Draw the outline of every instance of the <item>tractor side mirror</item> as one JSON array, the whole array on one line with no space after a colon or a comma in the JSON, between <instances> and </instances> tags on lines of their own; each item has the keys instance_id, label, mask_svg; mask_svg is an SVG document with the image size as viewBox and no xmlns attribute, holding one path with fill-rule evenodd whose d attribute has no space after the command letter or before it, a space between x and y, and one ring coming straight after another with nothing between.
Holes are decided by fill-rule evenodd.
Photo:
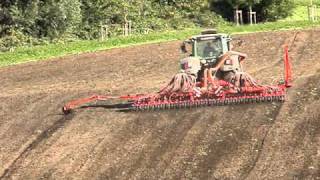
<instances>
[{"instance_id":1,"label":"tractor side mirror","mask_svg":"<svg viewBox=\"0 0 320 180\"><path fill-rule=\"evenodd\" d=\"M187 53L188 52L186 46L185 42L183 42L180 47L181 52L183 53Z\"/></svg>"}]
</instances>

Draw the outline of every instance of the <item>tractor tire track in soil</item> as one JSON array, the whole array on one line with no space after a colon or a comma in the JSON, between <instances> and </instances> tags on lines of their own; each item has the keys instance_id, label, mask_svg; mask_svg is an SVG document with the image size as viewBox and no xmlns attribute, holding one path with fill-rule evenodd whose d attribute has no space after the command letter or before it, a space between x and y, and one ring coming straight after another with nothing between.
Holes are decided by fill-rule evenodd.
<instances>
[{"instance_id":1,"label":"tractor tire track in soil","mask_svg":"<svg viewBox=\"0 0 320 180\"><path fill-rule=\"evenodd\" d=\"M262 151L264 148L265 143L266 139L269 134L270 131L274 124L274 122L267 128L267 129L257 149L258 151L258 153L254 159L254 161L250 167L248 168L247 172L243 173L243 176L239 179L247 179L247 178L251 172L255 168L258 161L259 160L262 153ZM275 110L277 111L273 113L272 117L273 121L275 121L280 112L281 112L282 104Z\"/></svg>"},{"instance_id":2,"label":"tractor tire track in soil","mask_svg":"<svg viewBox=\"0 0 320 180\"><path fill-rule=\"evenodd\" d=\"M247 173L244 173L242 178L240 179L247 179L247 178L253 169L255 168L256 164L260 158L265 142L266 139L270 131L274 124L273 122L268 129L267 129L258 149L258 153ZM303 56L303 52L306 47L307 44L305 43L304 42L302 47L299 47L298 45L298 50L294 50L297 48L293 48L297 39L297 36L299 36L300 31L296 31L298 32L295 32L291 41L286 43L289 45L290 52L295 52L302 51L302 53L298 53L301 55L296 59L301 59ZM282 107L282 105L281 105L274 114L272 118L274 120L276 120L277 117L281 111L280 110ZM279 65L280 62L281 64L281 60L274 64L275 65ZM312 36L311 36L307 39L310 40ZM284 43L286 42L285 40Z\"/></svg>"},{"instance_id":3,"label":"tractor tire track in soil","mask_svg":"<svg viewBox=\"0 0 320 180\"><path fill-rule=\"evenodd\" d=\"M164 127L157 129L155 128L153 132L152 131L151 139L157 139L157 137L162 137L160 136L168 137L163 139L159 138L159 142L158 146L161 148L147 150L145 149L138 155L138 159L137 160L130 169L128 173L128 175L133 175L135 171L136 170L142 166L146 165L152 167L154 167L159 160L161 160L162 157L166 152L171 151L177 148L182 142L184 138L190 130L198 120L196 116L192 118L192 119L189 123L185 124L181 124L182 121L183 123L183 117L175 124L167 130L166 131L166 127ZM150 157L154 159L149 162L144 162L146 151L149 151ZM180 134L177 137L176 134Z\"/></svg>"},{"instance_id":4,"label":"tractor tire track in soil","mask_svg":"<svg viewBox=\"0 0 320 180\"><path fill-rule=\"evenodd\" d=\"M57 121L48 129L41 133L30 145L25 148L22 152L4 172L0 177L0 179L7 178L9 178L11 173L17 168L15 163L19 163L19 160L22 160L28 156L28 153L34 149L40 144L47 139L51 137L53 133L54 133L59 129L63 127L68 121L72 120L73 116L74 116L73 114L69 114L69 115L62 117Z\"/></svg>"},{"instance_id":5,"label":"tractor tire track in soil","mask_svg":"<svg viewBox=\"0 0 320 180\"><path fill-rule=\"evenodd\" d=\"M159 43L65 57L39 62L35 62L0 68L1 79L0 104L1 116L5 117L0 120L0 179L215 179L265 179L320 178L320 134L319 121L320 75L318 57L320 50L320 29L300 30L295 37L296 31L286 31L236 35L241 41L242 46L236 46L236 50L247 53L249 57L245 64L245 69L261 82L267 84L276 79L282 79L283 68L279 62L283 57L281 46L285 43L291 43L294 37L296 41L291 45L290 54L295 79L293 88L288 91L288 101L282 104L276 103L265 103L151 112L118 112L100 105L75 110L74 116L65 117L60 115L61 106L69 100L94 94L111 94L115 95L158 91L178 71L179 47L180 42Z\"/></svg>"}]
</instances>

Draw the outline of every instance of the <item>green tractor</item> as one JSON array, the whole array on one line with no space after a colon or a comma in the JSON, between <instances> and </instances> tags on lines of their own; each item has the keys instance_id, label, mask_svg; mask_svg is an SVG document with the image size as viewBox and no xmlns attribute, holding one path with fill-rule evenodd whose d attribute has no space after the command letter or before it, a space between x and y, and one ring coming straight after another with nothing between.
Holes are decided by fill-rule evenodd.
<instances>
[{"instance_id":1,"label":"green tractor","mask_svg":"<svg viewBox=\"0 0 320 180\"><path fill-rule=\"evenodd\" d=\"M214 67L218 62L222 55L230 51L230 41L232 40L230 36L226 34L217 33L216 29L212 29L208 30L202 31L200 35L193 36L189 39L183 42L180 48L183 54L188 56L187 58L183 58L180 62L181 68L182 71L187 72L191 74L196 76L199 81L199 77L200 79L204 69Z\"/></svg>"}]
</instances>

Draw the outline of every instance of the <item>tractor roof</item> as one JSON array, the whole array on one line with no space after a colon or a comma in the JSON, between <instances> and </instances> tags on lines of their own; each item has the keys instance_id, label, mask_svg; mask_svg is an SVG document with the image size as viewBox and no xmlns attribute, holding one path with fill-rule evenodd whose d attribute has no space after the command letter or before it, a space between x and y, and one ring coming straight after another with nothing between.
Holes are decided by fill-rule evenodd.
<instances>
[{"instance_id":1,"label":"tractor roof","mask_svg":"<svg viewBox=\"0 0 320 180\"><path fill-rule=\"evenodd\" d=\"M218 33L216 29L206 29L208 30L203 30L200 35L195 35L186 40L185 42L199 41L211 39L219 37L220 38L224 38L228 40L226 41L230 41L231 39L230 35L223 33Z\"/></svg>"},{"instance_id":2,"label":"tractor roof","mask_svg":"<svg viewBox=\"0 0 320 180\"><path fill-rule=\"evenodd\" d=\"M190 39L193 40L197 40L195 39L199 40L208 38L213 37L229 37L229 35L221 33L217 33L219 32L215 29L205 29L207 30L203 30L200 35L196 35L191 37Z\"/></svg>"},{"instance_id":3,"label":"tractor roof","mask_svg":"<svg viewBox=\"0 0 320 180\"><path fill-rule=\"evenodd\" d=\"M227 34L219 33L217 34L206 34L196 35L191 37L190 40L198 40L214 37L224 37L226 38L230 36Z\"/></svg>"}]
</instances>

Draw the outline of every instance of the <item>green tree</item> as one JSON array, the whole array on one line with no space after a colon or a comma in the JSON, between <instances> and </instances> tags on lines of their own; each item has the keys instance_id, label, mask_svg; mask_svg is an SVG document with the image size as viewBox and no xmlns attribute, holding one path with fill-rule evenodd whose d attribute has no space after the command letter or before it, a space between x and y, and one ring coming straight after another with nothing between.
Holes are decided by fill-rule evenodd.
<instances>
[{"instance_id":1,"label":"green tree","mask_svg":"<svg viewBox=\"0 0 320 180\"><path fill-rule=\"evenodd\" d=\"M67 33L71 33L80 25L81 19L81 15L80 2L77 0L44 0L39 2L39 15L36 19L36 25L39 30L38 35L41 37L49 37L50 39L59 38Z\"/></svg>"},{"instance_id":2,"label":"green tree","mask_svg":"<svg viewBox=\"0 0 320 180\"><path fill-rule=\"evenodd\" d=\"M241 8L242 9L251 9L257 12L257 15L261 21L273 21L282 18L284 18L291 14L294 5L293 0L239 0L211 0L210 3L211 10L212 10L223 16L225 18L229 20L232 20L233 16L233 9Z\"/></svg>"},{"instance_id":3,"label":"green tree","mask_svg":"<svg viewBox=\"0 0 320 180\"><path fill-rule=\"evenodd\" d=\"M245 0L226 0L226 2L230 4L235 10L238 10L240 6L244 5L244 3L245 5L247 1Z\"/></svg>"},{"instance_id":4,"label":"green tree","mask_svg":"<svg viewBox=\"0 0 320 180\"><path fill-rule=\"evenodd\" d=\"M261 0L261 2L255 7L260 14L261 18L267 21L274 21L279 19L284 18L290 15L291 14L294 7L294 5L293 0Z\"/></svg>"},{"instance_id":5,"label":"green tree","mask_svg":"<svg viewBox=\"0 0 320 180\"><path fill-rule=\"evenodd\" d=\"M261 0L247 0L246 4L249 8L249 11L252 11L252 7L259 3L260 3Z\"/></svg>"},{"instance_id":6,"label":"green tree","mask_svg":"<svg viewBox=\"0 0 320 180\"><path fill-rule=\"evenodd\" d=\"M2 37L8 34L10 30L14 24L14 21L12 13L13 7L14 9L15 1L13 0L3 0L5 1L0 1L0 37Z\"/></svg>"}]
</instances>

